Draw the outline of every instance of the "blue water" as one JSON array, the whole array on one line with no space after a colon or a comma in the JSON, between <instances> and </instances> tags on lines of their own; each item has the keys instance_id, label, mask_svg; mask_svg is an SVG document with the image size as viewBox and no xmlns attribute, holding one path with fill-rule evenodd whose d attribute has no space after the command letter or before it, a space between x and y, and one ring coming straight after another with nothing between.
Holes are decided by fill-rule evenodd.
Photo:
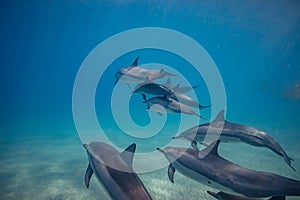
<instances>
[{"instance_id":1,"label":"blue water","mask_svg":"<svg viewBox=\"0 0 300 200\"><path fill-rule=\"evenodd\" d=\"M1 1L0 16L1 30L0 34L1 50L0 86L1 92L0 109L0 199L109 199L103 188L94 178L89 189L84 188L83 177L87 164L86 153L82 147L82 137L74 123L72 109L72 94L77 72L86 57L97 45L113 35L131 29L145 27L158 27L171 29L182 33L194 39L205 49L217 66L223 80L226 92L226 118L231 121L246 124L267 132L279 142L288 154L296 160L293 164L297 171L292 171L283 161L281 157L266 149L240 144L224 144L221 148L221 155L227 159L256 170L268 171L300 180L300 117L300 64L299 60L300 44L300 3L296 1L232 1L228 2L210 1L137 1L57 0L51 1ZM122 150L135 141L138 152L151 152L168 144L177 131L180 123L180 115L170 114L161 117L152 113L156 120L166 120L163 129L158 134L144 139L127 135L116 123L112 115L110 98L114 88L114 75L120 68L131 65L136 57L140 57L140 64L159 63L172 67L184 75L191 85L200 85L195 92L201 104L209 105L211 101L208 89L202 77L195 70L188 61L172 53L155 49L142 49L122 54L109 65L98 84L95 95L95 111L99 122L107 138ZM177 173L175 183L171 184L167 176L166 168L157 171L141 174L141 178L154 199L212 199L205 193L208 188ZM138 126L147 126L152 122L140 95L133 94L128 105L132 119ZM206 122L213 118L210 108L200 113L207 119L199 122ZM185 129L197 124L191 115L191 124L183 124ZM125 83L119 82L125 86L124 93L130 93L134 87L128 88ZM95 130L93 137L97 138L100 133ZM180 76L172 78L175 84ZM164 83L166 78L159 81Z\"/></svg>"}]
</instances>

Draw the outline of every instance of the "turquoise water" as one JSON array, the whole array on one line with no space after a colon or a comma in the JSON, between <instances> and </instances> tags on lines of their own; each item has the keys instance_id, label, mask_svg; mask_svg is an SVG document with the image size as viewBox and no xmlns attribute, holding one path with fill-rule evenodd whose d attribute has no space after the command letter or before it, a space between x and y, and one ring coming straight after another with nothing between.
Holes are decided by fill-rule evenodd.
<instances>
[{"instance_id":1,"label":"turquoise water","mask_svg":"<svg viewBox=\"0 0 300 200\"><path fill-rule=\"evenodd\" d=\"M88 161L81 139L91 138L95 139L100 138L100 132L79 133L74 123L72 109L72 94L77 72L85 58L99 43L116 34L133 28L150 27L159 27L171 29L182 33L192 38L202 46L214 61L222 77L226 92L226 118L231 121L246 124L267 132L280 143L290 157L295 159L293 165L297 171L292 171L284 162L282 158L267 149L255 147L244 144L221 144L219 153L226 159L252 169L271 172L300 180L300 156L299 152L300 132L300 82L299 43L300 5L298 1L232 1L228 2L210 1L174 1L170 2L158 1L81 1L1 1L1 57L0 80L1 84L0 117L0 178L1 184L0 199L109 199L102 186L93 177L89 190L84 186L83 178ZM179 128L180 115L170 114L161 117L155 113L150 113L154 122L166 120L163 129L152 137L142 138L130 136L117 126L111 111L111 96L115 79L114 75L120 68L131 65L136 56L140 56L140 64L159 63L170 66L183 75L191 85L200 85L195 92L201 104L208 105L211 101L208 89L203 79L187 61L172 53L154 49L142 49L123 54L111 63L101 78L96 89L95 100L95 112L105 135L121 150L133 142L137 143L137 153L154 152L156 148L168 145L171 137L175 135ZM139 175L154 199L213 199L205 193L208 188L176 172L174 185L168 180L166 167L155 171ZM144 126L151 124L151 119L146 111L140 95L132 94L128 106L132 118L137 125ZM198 123L198 119L193 116L187 116L188 123L182 124L184 130ZM207 120L199 120L203 123L211 120L211 108L200 112ZM148 136L153 133L149 130L140 133L134 129L133 133ZM123 94L129 94L133 90L121 82L124 87ZM179 76L171 78L175 83L181 80ZM155 161L149 160L148 166L155 165ZM125 120L126 116L121 113L120 117ZM110 50L119 49L123 44Z\"/></svg>"}]
</instances>

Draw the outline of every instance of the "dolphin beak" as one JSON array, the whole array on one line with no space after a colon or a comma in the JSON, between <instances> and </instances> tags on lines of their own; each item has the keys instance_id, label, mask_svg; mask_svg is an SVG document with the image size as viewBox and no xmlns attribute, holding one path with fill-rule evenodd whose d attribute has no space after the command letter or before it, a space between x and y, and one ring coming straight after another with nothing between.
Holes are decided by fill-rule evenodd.
<instances>
[{"instance_id":1,"label":"dolphin beak","mask_svg":"<svg viewBox=\"0 0 300 200\"><path fill-rule=\"evenodd\" d=\"M164 153L164 150L160 149L161 148L157 148L155 149L163 153Z\"/></svg>"},{"instance_id":2,"label":"dolphin beak","mask_svg":"<svg viewBox=\"0 0 300 200\"><path fill-rule=\"evenodd\" d=\"M83 147L87 150L88 145L87 144L83 144Z\"/></svg>"}]
</instances>

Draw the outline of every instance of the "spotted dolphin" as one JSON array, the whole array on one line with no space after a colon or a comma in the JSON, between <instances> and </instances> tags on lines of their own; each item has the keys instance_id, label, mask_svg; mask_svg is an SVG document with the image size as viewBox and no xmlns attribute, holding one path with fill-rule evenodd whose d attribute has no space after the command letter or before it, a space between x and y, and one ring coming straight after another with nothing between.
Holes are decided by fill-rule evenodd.
<instances>
[{"instance_id":1,"label":"spotted dolphin","mask_svg":"<svg viewBox=\"0 0 300 200\"><path fill-rule=\"evenodd\" d=\"M147 111L152 107L159 115L163 115L161 114L166 112L171 113L182 113L190 115L194 115L199 117L202 118L199 114L195 113L190 107L184 104L174 100L165 96L159 96L153 97L147 100L145 96L146 95L143 95L144 101L147 105ZM152 106L155 105L159 105L162 107L156 106Z\"/></svg>"},{"instance_id":2,"label":"spotted dolphin","mask_svg":"<svg viewBox=\"0 0 300 200\"><path fill-rule=\"evenodd\" d=\"M176 75L167 72L163 69L159 70L150 70L139 67L138 68L138 63L139 57L137 57L131 66L122 68L115 74L116 79L114 85L116 85L118 81L122 78L122 81L129 83L140 83L148 81L148 80L152 81L165 77L169 77L174 76Z\"/></svg>"},{"instance_id":3,"label":"spotted dolphin","mask_svg":"<svg viewBox=\"0 0 300 200\"><path fill-rule=\"evenodd\" d=\"M207 193L219 200L264 200L262 199L252 198L241 196L236 195L227 193L221 191L221 192L216 193L209 191L207 191ZM272 197L268 200L283 200L287 199L283 196L279 197Z\"/></svg>"},{"instance_id":4,"label":"spotted dolphin","mask_svg":"<svg viewBox=\"0 0 300 200\"><path fill-rule=\"evenodd\" d=\"M91 177L95 173L98 180L102 183L106 190L109 194L114 200L136 200L143 199L150 200L152 199L150 195L145 187L142 182L134 171L132 167L133 156L136 148L136 146L134 143L127 147L127 149L120 153L115 149L109 145L105 143L99 142L91 142L89 145L85 144L83 145L87 151L89 162L84 178L86 186L88 189ZM113 166L115 166L119 169L114 169Z\"/></svg>"},{"instance_id":5,"label":"spotted dolphin","mask_svg":"<svg viewBox=\"0 0 300 200\"><path fill-rule=\"evenodd\" d=\"M300 181L285 177L276 174L248 169L231 162L219 156L218 151L218 147L220 143L220 140L216 140L203 150L201 151L196 149L173 147L167 147L164 149L156 149L162 152L170 163L168 170L168 176L171 182L174 182L174 174L176 169L184 175L201 183L208 185L208 186L222 191L241 194L247 197L256 198L262 198L276 196L300 196Z\"/></svg>"},{"instance_id":6,"label":"spotted dolphin","mask_svg":"<svg viewBox=\"0 0 300 200\"><path fill-rule=\"evenodd\" d=\"M209 129L210 130L209 134L219 136L219 139L223 142L244 142L248 144L260 147L265 147L271 150L277 154L283 157L286 163L295 171L291 164L292 158L288 157L286 153L283 149L278 142L265 132L256 129L252 127L239 124L225 120L224 114L224 110L221 110L217 116L211 123L201 124L197 126L191 128L183 132L178 136L173 138L182 138L187 139L194 143L197 142L202 143Z\"/></svg>"}]
</instances>

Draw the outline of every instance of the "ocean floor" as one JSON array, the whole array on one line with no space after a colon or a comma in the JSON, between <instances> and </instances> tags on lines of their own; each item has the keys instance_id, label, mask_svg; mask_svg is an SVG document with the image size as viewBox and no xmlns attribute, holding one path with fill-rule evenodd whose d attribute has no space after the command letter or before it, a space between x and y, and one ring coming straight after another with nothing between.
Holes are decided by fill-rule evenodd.
<instances>
[{"instance_id":1,"label":"ocean floor","mask_svg":"<svg viewBox=\"0 0 300 200\"><path fill-rule=\"evenodd\" d=\"M86 154L77 133L61 133L54 136L50 134L37 136L35 135L19 134L18 137L0 138L0 180L1 184L0 195L0 199L92 199L110 199L102 187L98 182L95 177L92 178L89 190L85 187L83 179L88 162ZM224 144L220 146L220 154L225 158L247 167L258 170L271 172L290 177L295 179L300 180L300 160L299 147L283 145L289 155L295 159L294 166L298 171L294 172L286 165L281 157L264 148L259 148L241 144ZM174 178L175 183L173 185L168 179L166 168L153 172L139 175L143 182L154 199L198 199L213 199L205 192L208 190L217 191L185 177L176 171ZM289 197L286 199L300 199L299 197Z\"/></svg>"}]
</instances>

